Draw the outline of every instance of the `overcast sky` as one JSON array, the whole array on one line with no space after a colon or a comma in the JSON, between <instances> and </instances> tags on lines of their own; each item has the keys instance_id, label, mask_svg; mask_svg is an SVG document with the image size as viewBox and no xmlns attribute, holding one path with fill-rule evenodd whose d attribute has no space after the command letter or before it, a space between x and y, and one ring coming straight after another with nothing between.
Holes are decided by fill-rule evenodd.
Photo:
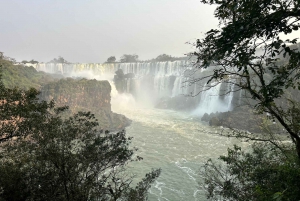
<instances>
[{"instance_id":1,"label":"overcast sky","mask_svg":"<svg viewBox=\"0 0 300 201\"><path fill-rule=\"evenodd\" d=\"M33 59L46 62L58 56L62 56L67 60L73 62L93 62L102 63L110 56L114 56L118 59L124 54L137 54L143 60L154 58L160 54L168 54L179 57L192 50L190 45L184 44L202 36L204 31L205 32L212 28L216 28L217 22L213 15L214 7L201 4L199 0L0 0L0 24L1 28L0 35L0 50L7 56L17 59L17 61Z\"/></svg>"},{"instance_id":2,"label":"overcast sky","mask_svg":"<svg viewBox=\"0 0 300 201\"><path fill-rule=\"evenodd\" d=\"M184 43L203 37L204 32L217 27L218 21L213 15L214 7L201 4L199 0L0 0L0 50L7 56L14 58L18 61L33 59L46 62L62 55L69 62L90 62L103 63L110 56L114 56L118 59L124 54L137 54L141 60L151 59L163 53L179 57L192 50L191 46ZM293 33L293 37L300 36L300 32Z\"/></svg>"}]
</instances>

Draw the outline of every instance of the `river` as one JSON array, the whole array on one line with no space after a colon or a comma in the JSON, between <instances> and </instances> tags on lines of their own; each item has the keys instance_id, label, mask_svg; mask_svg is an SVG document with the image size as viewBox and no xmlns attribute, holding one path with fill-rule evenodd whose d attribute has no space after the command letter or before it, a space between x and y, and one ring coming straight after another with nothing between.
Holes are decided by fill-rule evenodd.
<instances>
[{"instance_id":1,"label":"river","mask_svg":"<svg viewBox=\"0 0 300 201\"><path fill-rule=\"evenodd\" d=\"M206 200L204 192L198 184L201 178L199 171L200 167L210 158L216 159L220 155L227 153L227 147L231 147L235 143L241 143L234 139L222 137L216 134L221 129L210 127L205 123L187 113L157 109L136 103L130 95L124 95L112 96L112 111L125 115L132 120L132 124L126 129L127 135L133 137L132 145L139 149L136 154L144 158L144 159L131 165L131 171L137 174L137 178L141 178L153 168L161 168L162 172L160 176L152 186L149 192L149 201L178 201L183 200L188 201L197 200L201 201Z\"/></svg>"}]
</instances>

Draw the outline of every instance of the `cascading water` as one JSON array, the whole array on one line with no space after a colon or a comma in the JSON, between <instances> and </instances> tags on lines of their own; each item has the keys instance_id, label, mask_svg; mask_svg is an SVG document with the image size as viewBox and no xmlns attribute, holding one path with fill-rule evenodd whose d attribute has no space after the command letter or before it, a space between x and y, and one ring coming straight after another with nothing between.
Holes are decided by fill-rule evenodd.
<instances>
[{"instance_id":1,"label":"cascading water","mask_svg":"<svg viewBox=\"0 0 300 201\"><path fill-rule=\"evenodd\" d=\"M232 83L229 83L227 86L227 93L224 99L227 106L226 109L226 111L230 111L232 108L232 102L234 95L234 86L236 86ZM235 81L234 79L233 82Z\"/></svg>"},{"instance_id":2,"label":"cascading water","mask_svg":"<svg viewBox=\"0 0 300 201\"><path fill-rule=\"evenodd\" d=\"M182 109L186 108L195 109L194 114L199 115L206 113L227 111L232 109L231 103L233 98L233 84L228 84L224 87L220 87L220 84L210 89L207 89L208 85L201 86L196 83L192 84L189 83L190 76L185 76L185 71L190 69L188 61L174 61L172 62L158 62L124 63L110 63L98 64L99 63L84 64L77 63L73 64L49 63L29 64L39 71L43 71L48 73L61 74L68 77L83 77L98 76L98 79L104 79L112 81L117 70L121 69L125 75L128 74L134 74L134 77L126 78L124 81L124 88L125 92L133 94L137 100L152 103L149 105L155 105L163 98L167 97L175 100L173 106L176 110L176 104L184 105L180 108ZM222 99L219 96L221 88L226 89L227 91ZM208 70L202 70L198 76L202 73L208 73ZM187 97L190 96L194 96L197 95L197 97ZM181 97L181 99L176 99L177 97Z\"/></svg>"},{"instance_id":3,"label":"cascading water","mask_svg":"<svg viewBox=\"0 0 300 201\"><path fill-rule=\"evenodd\" d=\"M221 112L228 111L227 108L226 104L222 101L220 100L219 95L221 84L213 83L209 84L211 85L205 84L204 86L201 95L200 93L200 98L201 100L196 110L196 114L198 114L203 115L204 113Z\"/></svg>"}]
</instances>

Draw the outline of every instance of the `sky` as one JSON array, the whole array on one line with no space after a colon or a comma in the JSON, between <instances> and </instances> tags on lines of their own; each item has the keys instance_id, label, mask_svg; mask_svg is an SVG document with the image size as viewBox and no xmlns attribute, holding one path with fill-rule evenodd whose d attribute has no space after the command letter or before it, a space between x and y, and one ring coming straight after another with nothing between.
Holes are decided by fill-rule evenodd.
<instances>
[{"instance_id":1,"label":"sky","mask_svg":"<svg viewBox=\"0 0 300 201\"><path fill-rule=\"evenodd\" d=\"M185 43L204 36L204 32L217 27L219 21L213 16L214 6L200 4L200 0L0 0L0 24L1 28L0 37L0 50L5 55L14 58L18 61L34 59L44 63L60 56L70 62L93 63L103 63L111 56L115 56L118 60L124 54L137 54L141 60L145 60L154 58L161 54L168 54L173 56L180 57L193 50L191 45Z\"/></svg>"}]
</instances>

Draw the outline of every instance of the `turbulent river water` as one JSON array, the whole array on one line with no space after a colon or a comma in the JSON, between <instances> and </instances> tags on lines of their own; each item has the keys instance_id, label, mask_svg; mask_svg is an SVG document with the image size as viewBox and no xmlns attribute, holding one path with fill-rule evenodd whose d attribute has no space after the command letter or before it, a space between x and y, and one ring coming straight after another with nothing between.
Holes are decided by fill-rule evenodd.
<instances>
[{"instance_id":1,"label":"turbulent river water","mask_svg":"<svg viewBox=\"0 0 300 201\"><path fill-rule=\"evenodd\" d=\"M134 102L133 98L127 95L120 95L117 97L112 96L112 111L125 115L132 120L132 124L126 129L127 135L133 137L132 145L138 148L137 155L144 158L142 161L132 164L131 170L137 174L137 178L141 178L153 168L161 168L162 172L160 176L152 186L149 192L149 200L154 201L158 200L163 201L167 200L172 201L176 201L183 200L187 201L194 200L206 200L204 192L198 183L201 179L199 172L200 167L210 158L216 159L220 155L227 153L227 148L238 142L234 139L225 138L214 133L220 132L215 128L210 127L196 118L187 113L176 112L169 110L162 110L140 105Z\"/></svg>"}]
</instances>

